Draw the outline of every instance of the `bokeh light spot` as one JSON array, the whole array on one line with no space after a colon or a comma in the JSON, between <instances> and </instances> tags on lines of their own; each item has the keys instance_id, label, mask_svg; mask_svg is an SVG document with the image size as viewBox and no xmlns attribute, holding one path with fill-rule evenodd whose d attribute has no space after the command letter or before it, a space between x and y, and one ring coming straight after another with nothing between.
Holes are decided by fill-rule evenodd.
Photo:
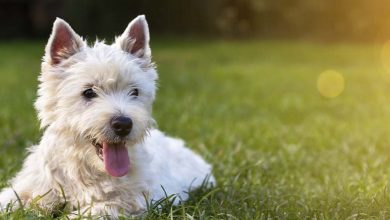
<instances>
[{"instance_id":1,"label":"bokeh light spot","mask_svg":"<svg viewBox=\"0 0 390 220\"><path fill-rule=\"evenodd\" d=\"M345 86L345 82L344 78L342 74L336 71L332 70L328 70L323 72L319 75L317 82L317 88L320 94L325 97L328 98L334 98L340 95L343 91Z\"/></svg>"}]
</instances>

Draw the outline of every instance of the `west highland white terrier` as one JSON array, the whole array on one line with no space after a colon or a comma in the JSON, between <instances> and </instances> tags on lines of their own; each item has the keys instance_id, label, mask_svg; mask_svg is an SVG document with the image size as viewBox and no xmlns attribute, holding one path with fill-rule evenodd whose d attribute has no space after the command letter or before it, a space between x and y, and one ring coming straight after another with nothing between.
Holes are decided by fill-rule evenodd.
<instances>
[{"instance_id":1,"label":"west highland white terrier","mask_svg":"<svg viewBox=\"0 0 390 220\"><path fill-rule=\"evenodd\" d=\"M35 104L44 133L39 144L29 148L29 153L20 172L10 182L10 187L3 189L0 195L0 206L4 209L9 204L16 206L21 202L26 205L36 202L40 205L49 208L66 199L68 205L72 210L87 211L94 216L107 215L114 219L121 215L141 214L146 208L146 204L153 200L158 200L172 194L176 195L183 200L188 199L188 191L203 185L205 178L210 186L216 182L211 175L211 166L198 155L186 148L182 140L169 137L153 127L154 121L151 115L156 89L157 72L151 60L151 51L149 45L149 32L146 18L142 15L131 21L122 35L118 37L111 46L98 41L90 47L64 20L58 19L54 22L52 33L45 49L39 81L38 97Z\"/></svg>"}]
</instances>

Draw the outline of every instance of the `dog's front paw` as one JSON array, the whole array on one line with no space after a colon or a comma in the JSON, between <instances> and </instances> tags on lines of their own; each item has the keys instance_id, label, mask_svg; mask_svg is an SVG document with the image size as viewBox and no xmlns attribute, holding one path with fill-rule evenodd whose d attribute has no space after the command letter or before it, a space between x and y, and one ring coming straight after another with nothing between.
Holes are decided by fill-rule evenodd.
<instances>
[{"instance_id":1,"label":"dog's front paw","mask_svg":"<svg viewBox=\"0 0 390 220\"><path fill-rule=\"evenodd\" d=\"M79 210L72 212L69 216L69 218L74 219L92 218L93 219L117 219L121 217L135 216L139 216L143 214L145 210L143 209L134 209L134 207L132 207L131 211L129 210L125 210L116 205L109 205L106 203L94 203L92 206L84 207Z\"/></svg>"},{"instance_id":2,"label":"dog's front paw","mask_svg":"<svg viewBox=\"0 0 390 220\"><path fill-rule=\"evenodd\" d=\"M17 208L19 204L18 204L17 200L18 201L16 194L13 189L10 188L6 188L2 190L0 194L0 211L5 211L8 206L9 206L12 208Z\"/></svg>"},{"instance_id":3,"label":"dog's front paw","mask_svg":"<svg viewBox=\"0 0 390 220\"><path fill-rule=\"evenodd\" d=\"M94 206L82 207L78 210L73 211L68 217L71 219L82 219L86 218L90 219L118 219L120 215L120 213L118 209L114 207L106 205L107 204L101 203L96 203L92 205Z\"/></svg>"}]
</instances>

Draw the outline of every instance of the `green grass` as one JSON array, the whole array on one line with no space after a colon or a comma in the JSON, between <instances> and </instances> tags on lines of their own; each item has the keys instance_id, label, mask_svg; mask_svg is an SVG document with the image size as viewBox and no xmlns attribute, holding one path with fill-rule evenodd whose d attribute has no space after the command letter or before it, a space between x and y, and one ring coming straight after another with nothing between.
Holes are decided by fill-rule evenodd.
<instances>
[{"instance_id":1,"label":"green grass","mask_svg":"<svg viewBox=\"0 0 390 220\"><path fill-rule=\"evenodd\" d=\"M269 218L284 219L390 219L390 81L385 77L380 58L380 47L375 45L319 44L300 42L263 41L259 42L181 41L165 41L153 42L152 47L160 75L159 93L154 106L154 114L160 129L171 135L185 139L191 147L213 164L218 186L213 190L203 190L194 193L189 203L173 208L164 200L159 209L152 207L144 217L153 219L173 217L203 219L265 219ZM36 95L37 79L44 43L15 42L0 44L0 188L17 172L26 154L25 146L39 141L38 123L32 105ZM319 73L332 68L344 75L346 83L344 93L332 99L322 97L317 90L316 83ZM10 219L43 217L47 219L50 215L36 209L25 208L0 215Z\"/></svg>"}]
</instances>

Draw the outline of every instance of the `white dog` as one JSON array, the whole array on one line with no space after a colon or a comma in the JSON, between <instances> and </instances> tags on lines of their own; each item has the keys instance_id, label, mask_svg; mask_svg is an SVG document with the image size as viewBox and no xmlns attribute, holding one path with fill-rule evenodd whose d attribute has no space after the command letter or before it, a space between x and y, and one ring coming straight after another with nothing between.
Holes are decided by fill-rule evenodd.
<instances>
[{"instance_id":1,"label":"white dog","mask_svg":"<svg viewBox=\"0 0 390 220\"><path fill-rule=\"evenodd\" d=\"M185 201L188 190L201 186L208 177L208 185L212 185L215 181L211 174L211 167L199 156L184 146L184 141L166 136L158 130L152 128L154 122L151 116L152 104L155 96L157 73L151 59L151 51L149 47L149 30L144 16L138 16L128 26L122 35L111 45L107 45L102 42L96 42L91 48L64 20L58 19L54 22L53 30L45 50L43 61L37 100L35 104L44 134L39 144L31 147L22 169L10 183L10 187L3 190L0 195L0 205L3 209L9 204L17 205L21 202L25 204L36 202L45 207L49 208L65 199L72 209L90 210L91 215L108 215L113 219L122 214L128 215L141 213L146 207L146 202L163 198L167 195L175 194Z\"/></svg>"}]
</instances>

